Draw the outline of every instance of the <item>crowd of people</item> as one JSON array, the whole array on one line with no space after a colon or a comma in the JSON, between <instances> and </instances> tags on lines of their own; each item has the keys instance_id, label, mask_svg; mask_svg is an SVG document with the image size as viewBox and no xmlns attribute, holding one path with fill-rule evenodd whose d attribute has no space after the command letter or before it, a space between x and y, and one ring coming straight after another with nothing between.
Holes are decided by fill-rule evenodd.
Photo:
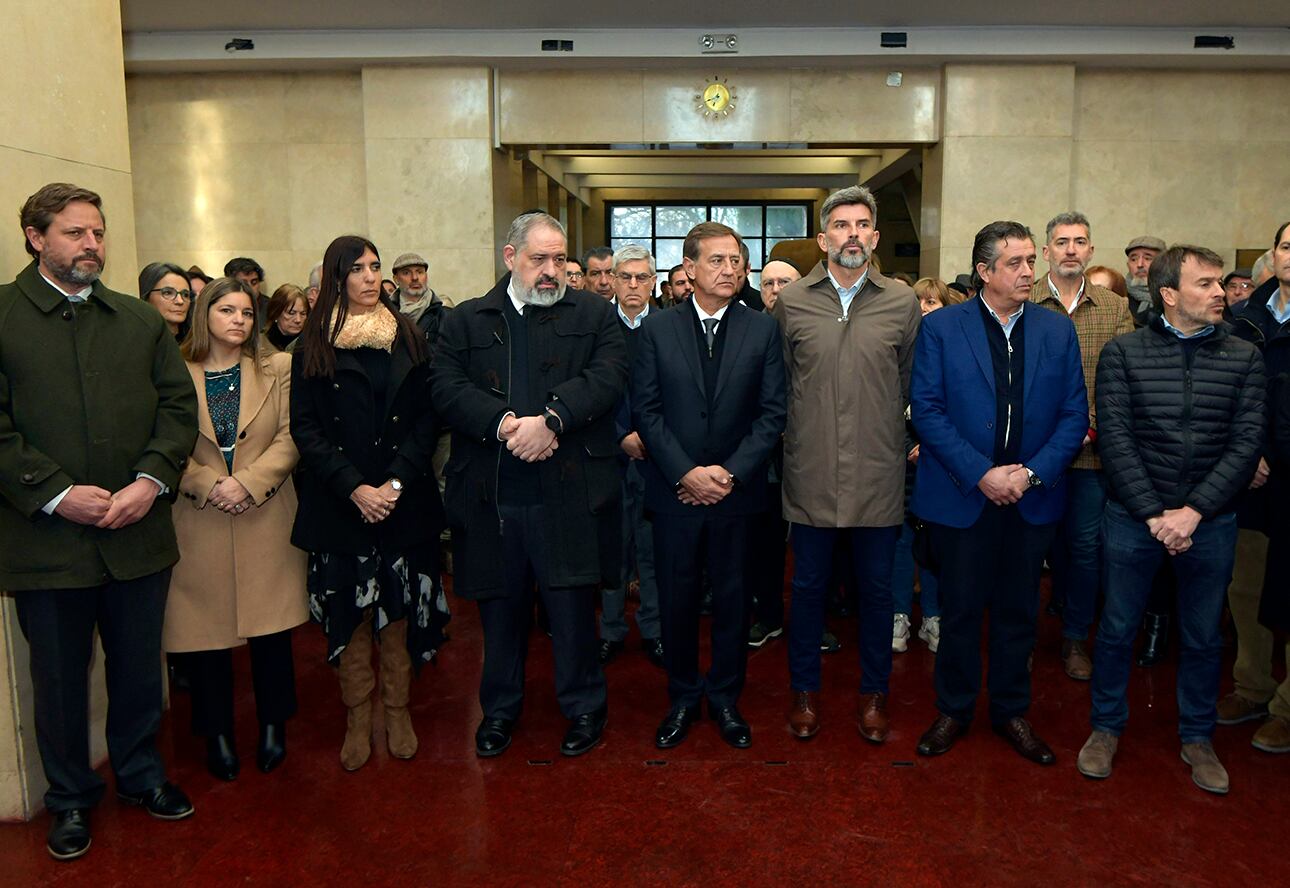
<instances>
[{"instance_id":1,"label":"crowd of people","mask_svg":"<svg viewBox=\"0 0 1290 888\"><path fill-rule=\"evenodd\" d=\"M48 782L49 853L61 861L83 856L91 842L89 813L106 788L89 761L86 674L96 627L107 656L109 754L119 799L166 820L192 815L192 801L168 779L155 742L162 710L161 650L192 693L192 731L206 740L206 767L223 781L238 777L231 649L248 644L259 732L255 764L270 773L287 755L286 725L297 710L291 633L310 619L321 627L347 716L340 765L358 770L371 756L377 681L389 754L409 760L419 747L409 708L415 674L445 644L449 611L441 536L450 538L453 594L477 605L485 639L476 754L504 754L523 711L525 659L535 619L553 641L555 694L568 724L560 752L577 757L599 745L609 712L604 669L625 652L631 596L643 654L665 673L670 704L652 740L662 750L682 744L706 708L721 739L741 750L753 740L739 706L748 654L787 634L786 729L808 741L841 705L821 698L822 654L841 647L825 624L831 607L854 611L859 625L855 723L863 740L880 745L889 737L891 662L917 636L935 655L936 718L916 744L920 756L946 754L972 723L982 682L982 624L987 623L989 724L1024 759L1046 766L1056 758L1028 720L1033 657L1060 656L1066 676L1090 683L1090 735L1075 764L1089 778L1108 778L1128 719L1127 689L1140 627L1147 627L1137 662L1156 663L1177 623L1180 752L1199 788L1226 794L1230 781L1210 742L1217 725L1263 719L1254 747L1290 753L1290 681L1273 679L1274 633L1289 626L1284 475L1290 474L1290 222L1255 268L1228 273L1210 249L1140 236L1126 246L1126 273L1094 264L1093 225L1078 211L1058 214L1039 238L1018 221L991 221L974 238L971 271L953 281L882 274L876 262L878 205L865 187L842 188L822 202L814 267L770 260L754 288L747 246L732 228L704 221L685 237L682 262L661 276L645 246L597 247L573 258L560 221L537 210L513 221L500 256L508 271L487 294L448 306L428 285L428 261L405 252L386 271L375 243L355 235L335 238L303 287L285 283L265 297L263 268L252 258L233 258L218 278L162 261L141 270L138 300L103 286L106 224L100 196L75 185L49 184L28 198L20 217L30 264L0 290L0 586L11 591L30 650L38 745ZM1041 570L1052 568L1051 611L1062 619L1061 650L1036 650ZM1223 607L1228 603L1238 637L1234 692L1220 700ZM710 614L710 659L700 665L701 614ZM794 558L785 620L786 546Z\"/></svg>"}]
</instances>

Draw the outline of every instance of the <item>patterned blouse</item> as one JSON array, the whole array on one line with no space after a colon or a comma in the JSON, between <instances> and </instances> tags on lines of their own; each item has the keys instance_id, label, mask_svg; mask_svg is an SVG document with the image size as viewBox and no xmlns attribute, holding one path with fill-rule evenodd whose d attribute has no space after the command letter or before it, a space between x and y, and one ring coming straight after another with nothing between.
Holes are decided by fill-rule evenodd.
<instances>
[{"instance_id":1,"label":"patterned blouse","mask_svg":"<svg viewBox=\"0 0 1290 888\"><path fill-rule=\"evenodd\" d=\"M207 403L217 443L225 460L230 474L232 469L240 406L240 364L226 370L218 371L204 371Z\"/></svg>"}]
</instances>

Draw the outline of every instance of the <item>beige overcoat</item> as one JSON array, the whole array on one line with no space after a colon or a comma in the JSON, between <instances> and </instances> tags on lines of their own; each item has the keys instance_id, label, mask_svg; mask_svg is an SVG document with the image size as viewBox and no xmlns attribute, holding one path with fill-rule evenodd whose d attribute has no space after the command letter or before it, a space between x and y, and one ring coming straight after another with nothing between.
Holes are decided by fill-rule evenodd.
<instances>
[{"instance_id":1,"label":"beige overcoat","mask_svg":"<svg viewBox=\"0 0 1290 888\"><path fill-rule=\"evenodd\" d=\"M895 526L904 521L905 417L916 336L922 319L918 301L909 286L870 270L865 284L852 300L845 320L838 294L822 261L809 274L785 288L772 311L781 328L789 390L782 488L785 520L821 528Z\"/></svg>"},{"instance_id":2,"label":"beige overcoat","mask_svg":"<svg viewBox=\"0 0 1290 888\"><path fill-rule=\"evenodd\" d=\"M290 356L280 353L267 356L265 367L257 374L249 356L241 361L241 395L232 474L252 496L255 505L241 515L229 515L206 501L217 480L229 474L218 446L207 402L204 376L201 364L187 363L197 395L199 432L194 449L180 480L180 493L172 509L181 558L173 570L163 633L163 648L170 652L224 649L244 644L246 638L274 633L304 623L308 616L305 583L306 554L289 543L298 500L290 476L299 458L289 430Z\"/></svg>"}]
</instances>

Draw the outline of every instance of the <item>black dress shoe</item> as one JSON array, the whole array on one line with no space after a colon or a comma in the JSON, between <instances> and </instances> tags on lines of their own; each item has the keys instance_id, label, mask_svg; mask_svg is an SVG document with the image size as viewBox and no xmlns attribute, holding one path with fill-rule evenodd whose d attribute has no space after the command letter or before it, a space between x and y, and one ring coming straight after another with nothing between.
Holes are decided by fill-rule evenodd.
<instances>
[{"instance_id":1,"label":"black dress shoe","mask_svg":"<svg viewBox=\"0 0 1290 888\"><path fill-rule=\"evenodd\" d=\"M937 756L949 751L958 738L967 733L968 724L940 714L919 740L916 751L920 756Z\"/></svg>"},{"instance_id":2,"label":"black dress shoe","mask_svg":"<svg viewBox=\"0 0 1290 888\"><path fill-rule=\"evenodd\" d=\"M1005 738L1020 755L1033 762L1043 765L1052 765L1055 761L1055 755L1047 744L1033 733L1033 729L1025 718L1015 717L993 727L994 732Z\"/></svg>"},{"instance_id":3,"label":"black dress shoe","mask_svg":"<svg viewBox=\"0 0 1290 888\"><path fill-rule=\"evenodd\" d=\"M725 742L733 747L743 749L751 746L751 730L747 722L743 718L735 705L730 706L719 708L710 706L710 715L717 725L720 735Z\"/></svg>"},{"instance_id":4,"label":"black dress shoe","mask_svg":"<svg viewBox=\"0 0 1290 888\"><path fill-rule=\"evenodd\" d=\"M192 815L194 811L193 805L181 789L166 781L159 786L142 793L134 794L118 792L119 800L128 805L143 807L151 816L164 820L180 820Z\"/></svg>"},{"instance_id":5,"label":"black dress shoe","mask_svg":"<svg viewBox=\"0 0 1290 888\"><path fill-rule=\"evenodd\" d=\"M232 736L220 734L206 738L207 752L206 763L208 771L217 779L224 781L232 781L238 776L240 769L240 761L233 744Z\"/></svg>"},{"instance_id":6,"label":"black dress shoe","mask_svg":"<svg viewBox=\"0 0 1290 888\"><path fill-rule=\"evenodd\" d=\"M600 743L607 718L607 706L602 706L595 711L577 716L572 720L559 749L563 755L572 757L581 755L591 750Z\"/></svg>"},{"instance_id":7,"label":"black dress shoe","mask_svg":"<svg viewBox=\"0 0 1290 888\"><path fill-rule=\"evenodd\" d=\"M665 668L663 656L663 644L660 638L642 639L641 645L642 649L651 663L659 668Z\"/></svg>"},{"instance_id":8,"label":"black dress shoe","mask_svg":"<svg viewBox=\"0 0 1290 888\"><path fill-rule=\"evenodd\" d=\"M692 706L674 706L667 715L656 731L655 740L656 746L661 749L666 749L678 746L686 738L690 725L701 719L701 708L697 705Z\"/></svg>"},{"instance_id":9,"label":"black dress shoe","mask_svg":"<svg viewBox=\"0 0 1290 888\"><path fill-rule=\"evenodd\" d=\"M597 660L601 666L607 665L611 661L624 649L624 643L621 641L613 641L604 639L600 639L597 648Z\"/></svg>"},{"instance_id":10,"label":"black dress shoe","mask_svg":"<svg viewBox=\"0 0 1290 888\"><path fill-rule=\"evenodd\" d=\"M475 737L477 757L491 757L499 755L505 751L511 743L514 720L498 718L484 718L477 729Z\"/></svg>"},{"instance_id":11,"label":"black dress shoe","mask_svg":"<svg viewBox=\"0 0 1290 888\"><path fill-rule=\"evenodd\" d=\"M280 723L270 723L260 726L259 739L257 750L257 767L264 773L269 773L278 767L283 761L286 755L285 724Z\"/></svg>"},{"instance_id":12,"label":"black dress shoe","mask_svg":"<svg viewBox=\"0 0 1290 888\"><path fill-rule=\"evenodd\" d=\"M1144 620L1145 639L1136 662L1139 667L1150 667L1155 665L1163 659L1167 650L1169 633L1169 614L1156 614L1148 613Z\"/></svg>"},{"instance_id":13,"label":"black dress shoe","mask_svg":"<svg viewBox=\"0 0 1290 888\"><path fill-rule=\"evenodd\" d=\"M85 854L91 843L91 836L89 822L89 809L70 809L52 813L52 820L47 838L47 848L51 856L56 860L67 861L75 859Z\"/></svg>"}]
</instances>

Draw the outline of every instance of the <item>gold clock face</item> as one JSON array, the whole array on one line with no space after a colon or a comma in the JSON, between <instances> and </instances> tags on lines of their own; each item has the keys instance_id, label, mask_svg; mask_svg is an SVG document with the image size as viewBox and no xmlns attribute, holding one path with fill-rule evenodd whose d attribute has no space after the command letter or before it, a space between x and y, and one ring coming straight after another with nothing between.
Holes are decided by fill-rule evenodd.
<instances>
[{"instance_id":1,"label":"gold clock face","mask_svg":"<svg viewBox=\"0 0 1290 888\"><path fill-rule=\"evenodd\" d=\"M734 89L725 78L715 76L710 79L705 80L700 92L694 95L696 110L706 118L721 118L728 117L734 110L737 97Z\"/></svg>"}]
</instances>

